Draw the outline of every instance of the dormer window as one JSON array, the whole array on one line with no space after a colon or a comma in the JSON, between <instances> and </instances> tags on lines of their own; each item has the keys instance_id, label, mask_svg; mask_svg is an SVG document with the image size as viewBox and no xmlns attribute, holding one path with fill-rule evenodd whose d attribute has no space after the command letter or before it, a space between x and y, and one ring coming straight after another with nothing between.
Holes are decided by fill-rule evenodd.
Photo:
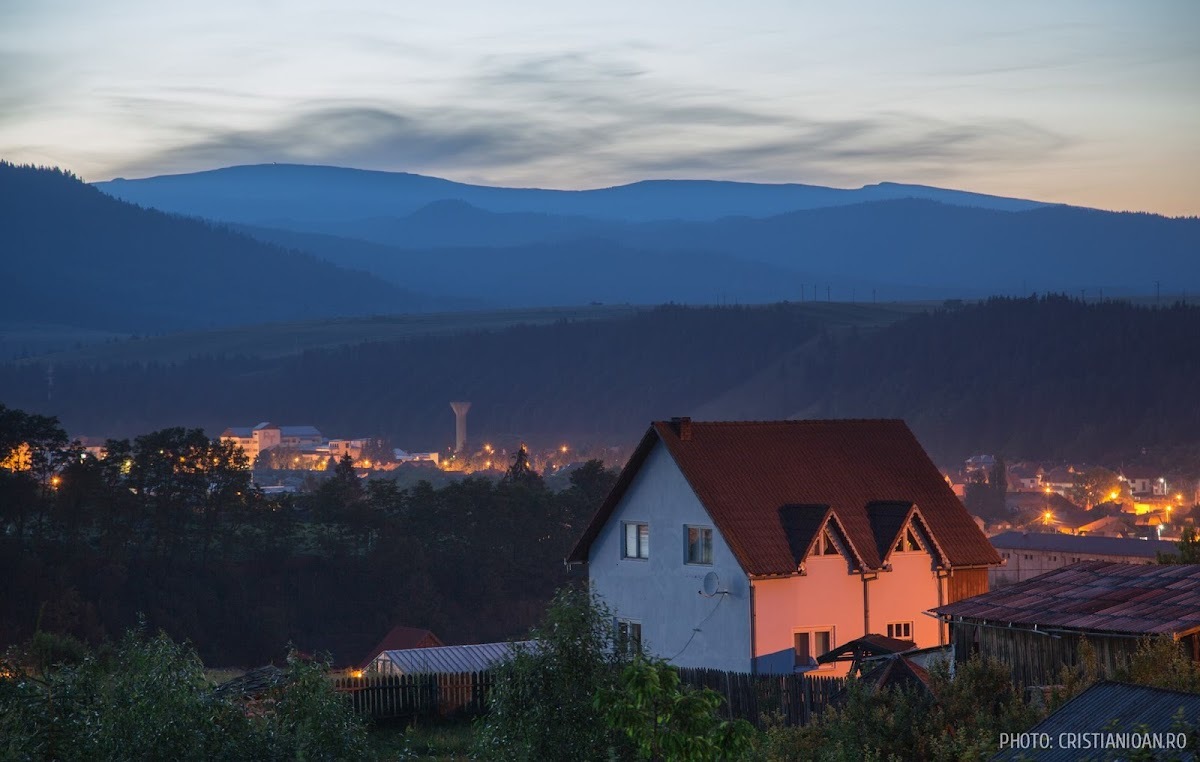
<instances>
[{"instance_id":1,"label":"dormer window","mask_svg":"<svg viewBox=\"0 0 1200 762\"><path fill-rule=\"evenodd\" d=\"M839 555L840 551L837 543L827 527L822 533L820 555Z\"/></svg>"}]
</instances>

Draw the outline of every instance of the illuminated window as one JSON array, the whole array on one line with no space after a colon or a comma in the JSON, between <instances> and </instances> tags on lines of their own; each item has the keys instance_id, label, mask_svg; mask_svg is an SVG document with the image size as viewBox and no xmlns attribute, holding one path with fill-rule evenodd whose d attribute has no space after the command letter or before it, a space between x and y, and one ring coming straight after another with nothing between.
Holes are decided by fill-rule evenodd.
<instances>
[{"instance_id":1,"label":"illuminated window","mask_svg":"<svg viewBox=\"0 0 1200 762\"><path fill-rule=\"evenodd\" d=\"M687 554L686 563L693 564L712 565L712 555L713 531L711 527L686 526L687 538Z\"/></svg>"},{"instance_id":2,"label":"illuminated window","mask_svg":"<svg viewBox=\"0 0 1200 762\"><path fill-rule=\"evenodd\" d=\"M833 640L833 628L818 628L816 629L800 630L794 631L794 667L807 669L820 666L822 668L832 668L833 664L819 665L815 658L832 650Z\"/></svg>"},{"instance_id":3,"label":"illuminated window","mask_svg":"<svg viewBox=\"0 0 1200 762\"><path fill-rule=\"evenodd\" d=\"M912 621L896 622L887 624L887 636L891 638L908 640L912 640Z\"/></svg>"},{"instance_id":4,"label":"illuminated window","mask_svg":"<svg viewBox=\"0 0 1200 762\"><path fill-rule=\"evenodd\" d=\"M622 553L622 558L635 559L649 559L649 527L647 523L633 522L624 522L624 539Z\"/></svg>"}]
</instances>

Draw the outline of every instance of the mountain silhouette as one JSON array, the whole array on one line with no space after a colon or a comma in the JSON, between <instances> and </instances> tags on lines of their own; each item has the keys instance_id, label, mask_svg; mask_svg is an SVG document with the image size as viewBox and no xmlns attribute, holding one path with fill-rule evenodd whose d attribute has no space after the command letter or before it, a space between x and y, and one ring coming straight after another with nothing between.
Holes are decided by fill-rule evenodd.
<instances>
[{"instance_id":1,"label":"mountain silhouette","mask_svg":"<svg viewBox=\"0 0 1200 762\"><path fill-rule=\"evenodd\" d=\"M111 198L63 171L19 166L0 162L0 225L5 254L0 263L0 277L6 296L0 302L0 322L37 322L142 333L324 316L356 315L458 308L465 302L416 294L368 274L346 270L311 256L264 243L212 224L145 209Z\"/></svg>"},{"instance_id":2,"label":"mountain silhouette","mask_svg":"<svg viewBox=\"0 0 1200 762\"><path fill-rule=\"evenodd\" d=\"M238 166L202 172L128 180L121 178L95 184L106 193L145 206L226 221L287 227L282 221L327 221L406 216L435 201L457 200L491 212L527 212L633 221L671 220L713 220L728 216L764 217L794 211L897 198L923 198L954 204L1015 211L1039 207L1038 202L913 185L882 183L857 189L841 189L799 184L766 184L701 180L649 180L615 187L577 191L479 186L403 172L385 172L322 166L275 164Z\"/></svg>"}]
</instances>

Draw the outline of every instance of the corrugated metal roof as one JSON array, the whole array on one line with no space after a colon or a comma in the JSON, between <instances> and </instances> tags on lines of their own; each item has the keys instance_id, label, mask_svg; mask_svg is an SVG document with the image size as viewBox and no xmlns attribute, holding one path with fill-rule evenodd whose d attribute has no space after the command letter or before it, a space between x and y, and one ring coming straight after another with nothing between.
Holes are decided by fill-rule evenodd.
<instances>
[{"instance_id":1,"label":"corrugated metal roof","mask_svg":"<svg viewBox=\"0 0 1200 762\"><path fill-rule=\"evenodd\" d=\"M430 630L399 625L388 632L380 642L360 664L360 668L366 668L381 653L387 651L412 649L444 646L441 640Z\"/></svg>"},{"instance_id":2,"label":"corrugated metal roof","mask_svg":"<svg viewBox=\"0 0 1200 762\"><path fill-rule=\"evenodd\" d=\"M882 559L876 537L886 535L893 525L891 511L883 510L873 517L868 505L888 503L912 506L949 566L999 565L999 557L904 422L899 420L817 420L758 422L691 422L688 438L682 439L675 423L665 421L652 424L606 500L571 553L569 561L586 562L589 548L655 444L663 442L745 571L751 574L791 574L798 570L794 550L798 526L790 539L779 510L790 505L829 506L856 554L867 568L881 568Z\"/></svg>"},{"instance_id":3,"label":"corrugated metal roof","mask_svg":"<svg viewBox=\"0 0 1200 762\"><path fill-rule=\"evenodd\" d=\"M1154 560L1156 552L1171 553L1179 552L1177 544L1167 541L1110 537L1070 535L1059 533L1027 533L1016 531L1008 531L990 538L992 545L998 549L1059 551L1124 556L1140 556Z\"/></svg>"},{"instance_id":4,"label":"corrugated metal roof","mask_svg":"<svg viewBox=\"0 0 1200 762\"><path fill-rule=\"evenodd\" d=\"M1200 695L1149 687L1107 681L1098 683L1068 702L1028 732L1035 734L1046 734L1054 747L1035 750L1007 749L994 756L993 760L1037 759L1041 762L1073 762L1082 759L1116 758L1127 759L1137 749L1069 748L1066 742L1078 737L1065 734L1100 733L1176 733L1175 716L1182 710L1185 720L1195 725L1200 719ZM1195 754L1195 749L1183 750L1177 755L1165 749L1157 749L1163 758L1186 758L1187 753Z\"/></svg>"},{"instance_id":5,"label":"corrugated metal roof","mask_svg":"<svg viewBox=\"0 0 1200 762\"><path fill-rule=\"evenodd\" d=\"M492 643L421 648L383 651L376 660L385 659L402 674L462 673L488 670L511 658L516 648L532 649L536 647L536 641Z\"/></svg>"},{"instance_id":6,"label":"corrugated metal roof","mask_svg":"<svg viewBox=\"0 0 1200 762\"><path fill-rule=\"evenodd\" d=\"M1126 564L1101 561L1085 561L989 592L933 609L936 613L972 620L1130 634L1184 634L1200 628L1200 564L1180 565Z\"/></svg>"}]
</instances>

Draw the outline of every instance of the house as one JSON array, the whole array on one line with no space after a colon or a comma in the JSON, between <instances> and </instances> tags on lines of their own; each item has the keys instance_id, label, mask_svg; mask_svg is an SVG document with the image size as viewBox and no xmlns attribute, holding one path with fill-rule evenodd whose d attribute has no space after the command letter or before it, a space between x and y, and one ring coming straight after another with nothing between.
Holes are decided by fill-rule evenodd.
<instances>
[{"instance_id":1,"label":"house","mask_svg":"<svg viewBox=\"0 0 1200 762\"><path fill-rule=\"evenodd\" d=\"M987 590L987 569L1000 563L999 557L902 420L833 420L754 422L697 422L681 418L651 424L611 491L569 555L568 564L585 564L593 587L614 611L619 634L640 640L646 650L677 665L743 672L780 673L813 669L839 670L837 665L817 665L815 657L871 632L930 646L944 641L944 629L922 611Z\"/></svg>"},{"instance_id":2,"label":"house","mask_svg":"<svg viewBox=\"0 0 1200 762\"><path fill-rule=\"evenodd\" d=\"M950 624L956 659L965 660L973 651L1008 663L1015 683L1026 685L1048 685L1058 683L1062 667L1078 665L1080 641L1086 637L1094 647L1101 670L1109 676L1137 649L1139 640L1147 636L1166 635L1173 638L1196 661L1200 662L1200 565L1155 565L1084 561L1003 588L935 608L933 612Z\"/></svg>"},{"instance_id":3,"label":"house","mask_svg":"<svg viewBox=\"0 0 1200 762\"><path fill-rule=\"evenodd\" d=\"M389 651L407 650L445 646L442 642L434 633L429 630L404 626L394 626L359 665L358 669L367 669L382 652Z\"/></svg>"},{"instance_id":4,"label":"house","mask_svg":"<svg viewBox=\"0 0 1200 762\"><path fill-rule=\"evenodd\" d=\"M1084 560L1097 560L1119 563L1155 563L1157 553L1174 553L1179 549L1173 542L1112 537L1071 535L1059 533L1045 533L1010 531L991 537L990 541L1005 561L1004 566L992 568L989 573L991 589L1025 580Z\"/></svg>"},{"instance_id":5,"label":"house","mask_svg":"<svg viewBox=\"0 0 1200 762\"><path fill-rule=\"evenodd\" d=\"M1048 493L1055 492L1062 495L1073 489L1076 483L1077 471L1072 467L1056 467L1044 472L1041 481L1044 492Z\"/></svg>"},{"instance_id":6,"label":"house","mask_svg":"<svg viewBox=\"0 0 1200 762\"><path fill-rule=\"evenodd\" d=\"M1018 463L1011 465L1008 469L1008 473L1010 490L1033 491L1041 491L1044 469L1037 463Z\"/></svg>"},{"instance_id":7,"label":"house","mask_svg":"<svg viewBox=\"0 0 1200 762\"><path fill-rule=\"evenodd\" d=\"M1200 715L1200 694L1102 680L1063 705L1024 735L1033 739L1048 739L1052 741L1033 752L1028 748L1006 748L992 760L1019 760L1036 758L1040 762L1075 762L1080 759L1117 759L1140 758L1142 754L1149 754L1146 758L1186 759L1188 740L1176 724L1179 715L1194 722ZM1158 739L1158 744L1147 744L1148 739ZM1117 746L1098 745L1112 742Z\"/></svg>"}]
</instances>

